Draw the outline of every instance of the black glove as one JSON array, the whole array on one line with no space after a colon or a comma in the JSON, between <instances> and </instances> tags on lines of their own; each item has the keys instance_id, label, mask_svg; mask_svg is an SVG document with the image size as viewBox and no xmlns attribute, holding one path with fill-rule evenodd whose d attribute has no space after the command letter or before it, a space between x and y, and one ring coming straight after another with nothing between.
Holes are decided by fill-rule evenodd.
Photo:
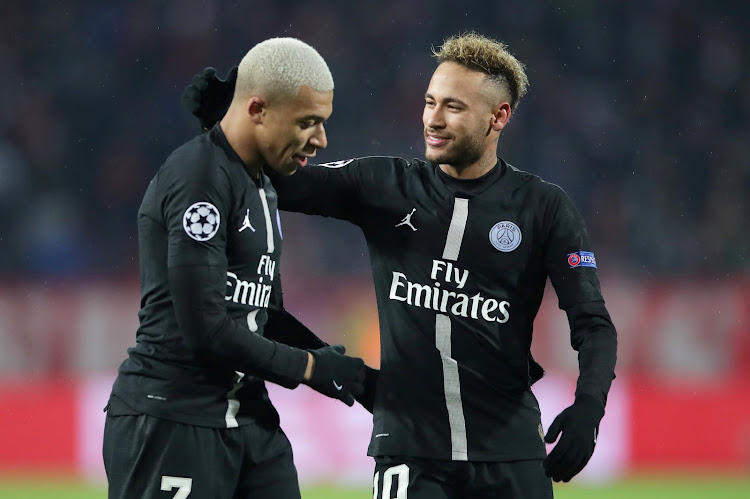
<instances>
[{"instance_id":1,"label":"black glove","mask_svg":"<svg viewBox=\"0 0 750 499\"><path fill-rule=\"evenodd\" d=\"M373 409L375 396L379 374L379 370L377 370L368 366L364 366L366 371L363 392L354 398L369 412L373 414Z\"/></svg>"},{"instance_id":2,"label":"black glove","mask_svg":"<svg viewBox=\"0 0 750 499\"><path fill-rule=\"evenodd\" d=\"M582 395L577 397L574 403L558 415L551 425L544 439L546 443L555 443L562 430L562 436L548 456L544 459L543 464L546 475L557 482L561 481L567 482L582 470L590 459L594 451L600 421L604 414L604 407L590 395Z\"/></svg>"},{"instance_id":3,"label":"black glove","mask_svg":"<svg viewBox=\"0 0 750 499\"><path fill-rule=\"evenodd\" d=\"M545 372L541 365L536 361L529 352L529 380L530 386L542 379L545 374Z\"/></svg>"},{"instance_id":4,"label":"black glove","mask_svg":"<svg viewBox=\"0 0 750 499\"><path fill-rule=\"evenodd\" d=\"M218 79L215 68L209 67L205 68L201 73L193 77L191 85L187 86L183 92L182 97L183 106L192 114L199 119L202 127L206 130L210 129L223 117L232 101L237 77L238 67L234 66L229 72L225 80Z\"/></svg>"},{"instance_id":5,"label":"black glove","mask_svg":"<svg viewBox=\"0 0 750 499\"><path fill-rule=\"evenodd\" d=\"M340 400L349 406L354 405L354 397L362 394L364 389L365 371L364 361L360 358L345 356L345 347L341 345L334 345L308 351L314 356L315 362L310 380L305 383L315 390L329 397Z\"/></svg>"}]
</instances>

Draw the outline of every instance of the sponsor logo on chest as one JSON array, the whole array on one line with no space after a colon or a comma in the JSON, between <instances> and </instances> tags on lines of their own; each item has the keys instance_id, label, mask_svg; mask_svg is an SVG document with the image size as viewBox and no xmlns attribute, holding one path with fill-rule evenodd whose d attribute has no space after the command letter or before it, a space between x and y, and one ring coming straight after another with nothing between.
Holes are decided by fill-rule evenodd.
<instances>
[{"instance_id":1,"label":"sponsor logo on chest","mask_svg":"<svg viewBox=\"0 0 750 499\"><path fill-rule=\"evenodd\" d=\"M276 263L269 255L261 255L256 272L256 280L252 281L246 281L238 277L238 275L230 271L227 272L227 293L224 300L240 304L264 308L268 307L272 289L272 282L274 278Z\"/></svg>"},{"instance_id":2,"label":"sponsor logo on chest","mask_svg":"<svg viewBox=\"0 0 750 499\"><path fill-rule=\"evenodd\" d=\"M404 273L392 271L392 279L389 294L389 299L396 301L404 302L409 305L449 314L459 317L502 323L507 322L510 317L509 312L510 302L485 296L478 292L472 295L465 293L465 288L470 276L469 271L458 267L450 261L433 260L429 278L435 281L433 285L423 284L412 282ZM452 285L457 291L442 288L443 284Z\"/></svg>"}]
</instances>

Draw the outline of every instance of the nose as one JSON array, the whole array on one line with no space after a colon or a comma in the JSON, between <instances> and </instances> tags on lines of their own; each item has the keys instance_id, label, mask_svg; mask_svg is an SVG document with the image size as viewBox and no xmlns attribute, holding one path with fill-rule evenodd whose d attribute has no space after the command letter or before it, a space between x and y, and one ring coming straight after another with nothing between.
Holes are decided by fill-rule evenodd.
<instances>
[{"instance_id":1,"label":"nose","mask_svg":"<svg viewBox=\"0 0 750 499\"><path fill-rule=\"evenodd\" d=\"M441 129L445 127L445 123L443 113L441 106L437 105L433 107L425 106L423 117L423 121L425 126L432 129Z\"/></svg>"},{"instance_id":2,"label":"nose","mask_svg":"<svg viewBox=\"0 0 750 499\"><path fill-rule=\"evenodd\" d=\"M323 124L321 122L317 128L315 132L311 137L309 141L310 144L317 148L323 149L327 147L327 138L325 129Z\"/></svg>"}]
</instances>

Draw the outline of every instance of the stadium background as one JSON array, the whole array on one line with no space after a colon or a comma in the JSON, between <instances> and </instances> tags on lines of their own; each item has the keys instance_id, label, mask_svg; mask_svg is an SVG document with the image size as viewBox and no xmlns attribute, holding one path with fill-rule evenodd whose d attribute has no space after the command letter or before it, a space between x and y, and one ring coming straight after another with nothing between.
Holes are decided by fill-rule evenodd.
<instances>
[{"instance_id":1,"label":"stadium background","mask_svg":"<svg viewBox=\"0 0 750 499\"><path fill-rule=\"evenodd\" d=\"M314 45L329 62L336 82L334 112L328 124L329 148L318 155L322 162L374 154L420 157L422 96L434 66L429 53L446 36L471 29L504 40L528 68L531 88L501 139L500 154L509 162L563 186L589 222L607 302L620 335L618 369L597 452L576 486L558 487L559 497L672 497L750 497L750 165L750 29L750 8L737 2L680 0L613 2L575 1L526 2L366 1L357 2L55 1L31 0L0 5L0 403L0 497L73 497L103 496L100 451L102 411L113 375L134 339L138 302L136 212L148 181L168 153L197 132L197 124L180 108L179 95L194 73L211 64L223 74L255 43L271 36L296 36ZM366 248L358 231L340 222L283 214L285 245L282 267L287 307L330 342L341 342L376 366L378 357L377 319ZM353 497L367 497L372 462L364 456L370 420L361 407L349 410L303 389L272 391L293 444L305 491L322 482L354 487ZM547 424L570 399L577 370L565 319L550 288L537 322L533 351L550 374L537 388ZM341 490L326 489L321 496L349 497Z\"/></svg>"}]
</instances>

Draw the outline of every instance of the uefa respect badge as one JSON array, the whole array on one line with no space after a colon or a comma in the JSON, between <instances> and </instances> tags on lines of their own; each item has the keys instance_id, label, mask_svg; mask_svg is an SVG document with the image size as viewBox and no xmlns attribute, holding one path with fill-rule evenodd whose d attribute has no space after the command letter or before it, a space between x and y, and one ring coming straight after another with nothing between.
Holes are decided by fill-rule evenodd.
<instances>
[{"instance_id":1,"label":"uefa respect badge","mask_svg":"<svg viewBox=\"0 0 750 499\"><path fill-rule=\"evenodd\" d=\"M567 255L567 261L570 267L571 268L582 267L586 267L597 268L595 257L593 252L579 251Z\"/></svg>"}]
</instances>

